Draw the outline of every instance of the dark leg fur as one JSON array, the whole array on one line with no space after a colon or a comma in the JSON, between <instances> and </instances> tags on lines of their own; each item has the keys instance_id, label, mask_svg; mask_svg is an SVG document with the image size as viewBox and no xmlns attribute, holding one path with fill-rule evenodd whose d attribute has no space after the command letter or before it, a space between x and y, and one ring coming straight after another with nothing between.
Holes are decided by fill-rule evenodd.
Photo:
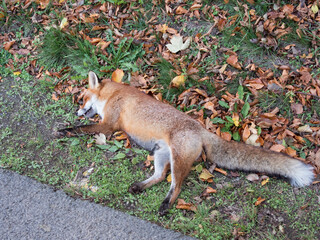
<instances>
[{"instance_id":1,"label":"dark leg fur","mask_svg":"<svg viewBox=\"0 0 320 240\"><path fill-rule=\"evenodd\" d=\"M140 183L141 182L136 182L134 183L129 187L128 192L132 193L133 194L137 194L143 192L144 189L143 188Z\"/></svg>"},{"instance_id":2,"label":"dark leg fur","mask_svg":"<svg viewBox=\"0 0 320 240\"><path fill-rule=\"evenodd\" d=\"M162 216L166 215L168 212L169 207L170 209L170 200L173 192L172 189L171 189L168 194L166 198L164 200L160 206L159 210L158 211L159 215Z\"/></svg>"},{"instance_id":3,"label":"dark leg fur","mask_svg":"<svg viewBox=\"0 0 320 240\"><path fill-rule=\"evenodd\" d=\"M100 124L92 124L90 125L82 125L69 128L61 129L54 133L55 137L71 137L79 135L88 134L103 133L107 135L113 132L108 129L108 126Z\"/></svg>"}]
</instances>

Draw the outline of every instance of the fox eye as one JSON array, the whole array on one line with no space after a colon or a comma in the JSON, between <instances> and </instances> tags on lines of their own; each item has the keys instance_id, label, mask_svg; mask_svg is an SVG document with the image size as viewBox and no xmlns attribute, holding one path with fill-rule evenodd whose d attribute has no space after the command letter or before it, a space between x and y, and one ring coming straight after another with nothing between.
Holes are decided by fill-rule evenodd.
<instances>
[{"instance_id":1,"label":"fox eye","mask_svg":"<svg viewBox=\"0 0 320 240\"><path fill-rule=\"evenodd\" d=\"M83 98L79 100L78 103L81 105L83 105Z\"/></svg>"}]
</instances>

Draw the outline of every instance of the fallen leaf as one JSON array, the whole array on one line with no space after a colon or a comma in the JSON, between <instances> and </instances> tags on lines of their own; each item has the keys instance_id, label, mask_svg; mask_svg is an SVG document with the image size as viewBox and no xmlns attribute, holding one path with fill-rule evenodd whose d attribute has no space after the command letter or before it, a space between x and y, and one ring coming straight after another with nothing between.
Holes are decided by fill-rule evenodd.
<instances>
[{"instance_id":1,"label":"fallen leaf","mask_svg":"<svg viewBox=\"0 0 320 240\"><path fill-rule=\"evenodd\" d=\"M3 45L3 48L8 51L16 41L14 40L9 42L8 42Z\"/></svg>"},{"instance_id":2,"label":"fallen leaf","mask_svg":"<svg viewBox=\"0 0 320 240\"><path fill-rule=\"evenodd\" d=\"M269 178L267 178L261 182L262 187L263 186L269 182Z\"/></svg>"},{"instance_id":3,"label":"fallen leaf","mask_svg":"<svg viewBox=\"0 0 320 240\"><path fill-rule=\"evenodd\" d=\"M260 181L259 180L259 176L256 174L250 174L246 176L246 179L252 182Z\"/></svg>"},{"instance_id":4,"label":"fallen leaf","mask_svg":"<svg viewBox=\"0 0 320 240\"><path fill-rule=\"evenodd\" d=\"M171 182L172 180L171 172L167 177L167 182Z\"/></svg>"},{"instance_id":5,"label":"fallen leaf","mask_svg":"<svg viewBox=\"0 0 320 240\"><path fill-rule=\"evenodd\" d=\"M106 137L103 133L99 133L99 134L94 135L95 143L98 145L106 145Z\"/></svg>"},{"instance_id":6,"label":"fallen leaf","mask_svg":"<svg viewBox=\"0 0 320 240\"><path fill-rule=\"evenodd\" d=\"M182 209L191 211L196 212L196 207L195 205L191 203L187 203L182 199L178 199L177 202L178 202L176 206L177 209Z\"/></svg>"},{"instance_id":7,"label":"fallen leaf","mask_svg":"<svg viewBox=\"0 0 320 240\"><path fill-rule=\"evenodd\" d=\"M181 87L179 86L184 85L185 81L186 80L184 75L179 75L172 79L171 84L173 87Z\"/></svg>"},{"instance_id":8,"label":"fallen leaf","mask_svg":"<svg viewBox=\"0 0 320 240\"><path fill-rule=\"evenodd\" d=\"M226 171L222 169L216 167L214 170L226 176L228 175Z\"/></svg>"},{"instance_id":9,"label":"fallen leaf","mask_svg":"<svg viewBox=\"0 0 320 240\"><path fill-rule=\"evenodd\" d=\"M187 13L188 11L181 6L178 6L176 10L176 14L179 15L181 15Z\"/></svg>"},{"instance_id":10,"label":"fallen leaf","mask_svg":"<svg viewBox=\"0 0 320 240\"><path fill-rule=\"evenodd\" d=\"M296 157L296 150L292 149L294 148L288 147L285 149L285 153L292 157Z\"/></svg>"},{"instance_id":11,"label":"fallen leaf","mask_svg":"<svg viewBox=\"0 0 320 240\"><path fill-rule=\"evenodd\" d=\"M303 113L303 105L299 103L291 103L291 109L294 113L299 114Z\"/></svg>"},{"instance_id":12,"label":"fallen leaf","mask_svg":"<svg viewBox=\"0 0 320 240\"><path fill-rule=\"evenodd\" d=\"M213 187L207 187L205 191L208 193L216 193L217 191L218 190L211 188Z\"/></svg>"},{"instance_id":13,"label":"fallen leaf","mask_svg":"<svg viewBox=\"0 0 320 240\"><path fill-rule=\"evenodd\" d=\"M258 197L258 198L254 205L257 206L261 204L261 203L265 201L266 200L260 197Z\"/></svg>"},{"instance_id":14,"label":"fallen leaf","mask_svg":"<svg viewBox=\"0 0 320 240\"><path fill-rule=\"evenodd\" d=\"M235 126L238 127L239 125L239 115L237 113L233 113L232 119L233 121Z\"/></svg>"},{"instance_id":15,"label":"fallen leaf","mask_svg":"<svg viewBox=\"0 0 320 240\"><path fill-rule=\"evenodd\" d=\"M111 80L118 83L119 83L121 82L124 75L124 73L122 69L117 69L112 73Z\"/></svg>"},{"instance_id":16,"label":"fallen leaf","mask_svg":"<svg viewBox=\"0 0 320 240\"><path fill-rule=\"evenodd\" d=\"M59 28L62 29L63 29L68 26L68 21L66 17L64 18L63 18L60 24Z\"/></svg>"},{"instance_id":17,"label":"fallen leaf","mask_svg":"<svg viewBox=\"0 0 320 240\"><path fill-rule=\"evenodd\" d=\"M238 61L238 56L234 55L232 55L228 57L227 62L229 64L237 69L241 70L242 68L239 62Z\"/></svg>"},{"instance_id":18,"label":"fallen leaf","mask_svg":"<svg viewBox=\"0 0 320 240\"><path fill-rule=\"evenodd\" d=\"M60 100L59 99L54 92L52 95L52 100L56 101Z\"/></svg>"},{"instance_id":19,"label":"fallen leaf","mask_svg":"<svg viewBox=\"0 0 320 240\"><path fill-rule=\"evenodd\" d=\"M176 35L175 35L170 39L171 44L166 44L166 45L170 52L175 53L180 52L178 51L184 50L188 48L191 42L191 38L189 37L183 44L183 40L182 36Z\"/></svg>"},{"instance_id":20,"label":"fallen leaf","mask_svg":"<svg viewBox=\"0 0 320 240\"><path fill-rule=\"evenodd\" d=\"M224 140L231 141L231 134L228 132L221 132L221 136Z\"/></svg>"},{"instance_id":21,"label":"fallen leaf","mask_svg":"<svg viewBox=\"0 0 320 240\"><path fill-rule=\"evenodd\" d=\"M4 12L2 11L0 11L0 20L2 20L5 16Z\"/></svg>"},{"instance_id":22,"label":"fallen leaf","mask_svg":"<svg viewBox=\"0 0 320 240\"><path fill-rule=\"evenodd\" d=\"M280 152L284 150L285 150L285 146L284 146L280 144L276 144L274 145L269 149L276 152Z\"/></svg>"},{"instance_id":23,"label":"fallen leaf","mask_svg":"<svg viewBox=\"0 0 320 240\"><path fill-rule=\"evenodd\" d=\"M312 133L313 132L309 125L306 125L302 126L297 129L299 132L303 132Z\"/></svg>"},{"instance_id":24,"label":"fallen leaf","mask_svg":"<svg viewBox=\"0 0 320 240\"><path fill-rule=\"evenodd\" d=\"M212 179L214 177L207 169L203 168L201 174L200 173L199 178L203 181L207 181L208 179Z\"/></svg>"},{"instance_id":25,"label":"fallen leaf","mask_svg":"<svg viewBox=\"0 0 320 240\"><path fill-rule=\"evenodd\" d=\"M312 7L311 8L311 9L314 14L318 13L319 9L316 3L314 3Z\"/></svg>"},{"instance_id":26,"label":"fallen leaf","mask_svg":"<svg viewBox=\"0 0 320 240\"><path fill-rule=\"evenodd\" d=\"M203 192L202 192L200 197L205 198L206 198L210 195L208 194L214 193L218 192L216 191L218 190L214 189L213 188L208 186Z\"/></svg>"},{"instance_id":27,"label":"fallen leaf","mask_svg":"<svg viewBox=\"0 0 320 240\"><path fill-rule=\"evenodd\" d=\"M247 144L259 147L261 144L258 142L257 141L259 137L259 135L255 134L251 134L253 135L249 135L251 136L245 141L246 143Z\"/></svg>"},{"instance_id":28,"label":"fallen leaf","mask_svg":"<svg viewBox=\"0 0 320 240\"><path fill-rule=\"evenodd\" d=\"M242 136L243 141L246 142L249 137L251 133L249 129L248 125L246 125L243 131Z\"/></svg>"},{"instance_id":29,"label":"fallen leaf","mask_svg":"<svg viewBox=\"0 0 320 240\"><path fill-rule=\"evenodd\" d=\"M13 75L18 76L22 73L19 71L15 71L17 72L13 72Z\"/></svg>"}]
</instances>

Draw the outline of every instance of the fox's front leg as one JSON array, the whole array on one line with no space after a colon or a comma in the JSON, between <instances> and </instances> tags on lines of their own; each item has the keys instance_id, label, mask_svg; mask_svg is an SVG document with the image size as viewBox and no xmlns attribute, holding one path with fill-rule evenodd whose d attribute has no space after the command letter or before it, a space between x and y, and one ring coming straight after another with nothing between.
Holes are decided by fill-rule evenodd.
<instances>
[{"instance_id":1,"label":"fox's front leg","mask_svg":"<svg viewBox=\"0 0 320 240\"><path fill-rule=\"evenodd\" d=\"M78 126L62 129L58 130L54 135L57 137L70 137L78 135L87 134L103 133L103 134L107 135L112 134L112 132L111 127L104 123L97 123L99 124L83 125Z\"/></svg>"}]
</instances>

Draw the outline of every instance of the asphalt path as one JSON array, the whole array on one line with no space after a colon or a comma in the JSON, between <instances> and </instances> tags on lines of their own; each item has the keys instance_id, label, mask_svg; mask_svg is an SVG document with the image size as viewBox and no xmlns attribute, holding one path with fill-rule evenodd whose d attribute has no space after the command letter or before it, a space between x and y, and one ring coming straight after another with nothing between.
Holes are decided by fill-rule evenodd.
<instances>
[{"instance_id":1,"label":"asphalt path","mask_svg":"<svg viewBox=\"0 0 320 240\"><path fill-rule=\"evenodd\" d=\"M141 239L194 239L161 227L157 225L109 208L87 201L72 198L68 196L62 191L56 191L52 187L40 183L32 179L4 169L0 169L0 239L82 239Z\"/></svg>"}]
</instances>

